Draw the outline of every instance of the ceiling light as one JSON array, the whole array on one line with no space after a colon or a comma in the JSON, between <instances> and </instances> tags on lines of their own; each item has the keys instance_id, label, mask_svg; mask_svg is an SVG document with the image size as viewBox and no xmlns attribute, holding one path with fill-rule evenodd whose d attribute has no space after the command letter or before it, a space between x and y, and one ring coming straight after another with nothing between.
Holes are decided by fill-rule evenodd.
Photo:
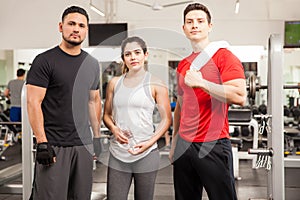
<instances>
[{"instance_id":1,"label":"ceiling light","mask_svg":"<svg viewBox=\"0 0 300 200\"><path fill-rule=\"evenodd\" d=\"M101 16L103 16L104 18L105 14L103 12L93 5L91 1L90 2L90 9L92 10Z\"/></svg>"},{"instance_id":2,"label":"ceiling light","mask_svg":"<svg viewBox=\"0 0 300 200\"><path fill-rule=\"evenodd\" d=\"M239 0L237 0L235 6L235 13L238 14L239 10L240 3Z\"/></svg>"},{"instance_id":3,"label":"ceiling light","mask_svg":"<svg viewBox=\"0 0 300 200\"><path fill-rule=\"evenodd\" d=\"M127 1L137 4L149 7L156 11L161 10L166 7L170 7L179 5L189 3L194 2L193 0L181 1L176 3L164 4L164 5L157 2L159 1L155 0L152 4L145 3L141 1L131 0L127 0Z\"/></svg>"}]
</instances>

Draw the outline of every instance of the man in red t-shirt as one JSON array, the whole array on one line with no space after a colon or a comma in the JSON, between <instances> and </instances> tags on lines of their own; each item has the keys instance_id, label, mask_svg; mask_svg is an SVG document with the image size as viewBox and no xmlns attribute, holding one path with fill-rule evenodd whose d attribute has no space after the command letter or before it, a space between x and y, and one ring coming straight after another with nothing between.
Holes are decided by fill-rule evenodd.
<instances>
[{"instance_id":1,"label":"man in red t-shirt","mask_svg":"<svg viewBox=\"0 0 300 200\"><path fill-rule=\"evenodd\" d=\"M187 6L184 12L184 21L183 30L186 36L191 42L193 49L193 53L179 63L177 70L178 88L178 97L174 114L172 146L169 157L174 167L173 173L174 177L175 196L176 200L197 199L201 199L204 186L210 200L230 200L237 199L234 182L231 145L229 138L228 123L228 104L244 105L246 98L246 83L243 68L240 61L232 53L217 42L210 42L208 36L212 28L211 17L209 10L203 5L198 3L194 3Z\"/></svg>"}]
</instances>

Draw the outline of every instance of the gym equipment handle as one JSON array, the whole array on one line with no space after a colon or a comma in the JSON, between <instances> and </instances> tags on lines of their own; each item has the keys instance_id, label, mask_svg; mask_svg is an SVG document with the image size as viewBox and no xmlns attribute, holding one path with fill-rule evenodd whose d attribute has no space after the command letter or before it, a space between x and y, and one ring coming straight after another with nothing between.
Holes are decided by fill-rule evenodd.
<instances>
[{"instance_id":1,"label":"gym equipment handle","mask_svg":"<svg viewBox=\"0 0 300 200\"><path fill-rule=\"evenodd\" d=\"M272 157L274 154L274 152L272 148L268 148L270 149L248 149L248 154L263 154L268 155Z\"/></svg>"}]
</instances>

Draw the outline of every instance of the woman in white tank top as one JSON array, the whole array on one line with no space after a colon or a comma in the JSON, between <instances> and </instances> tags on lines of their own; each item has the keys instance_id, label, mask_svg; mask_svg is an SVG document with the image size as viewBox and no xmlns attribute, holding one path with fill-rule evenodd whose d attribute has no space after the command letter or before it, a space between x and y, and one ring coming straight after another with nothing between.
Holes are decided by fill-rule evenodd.
<instances>
[{"instance_id":1,"label":"woman in white tank top","mask_svg":"<svg viewBox=\"0 0 300 200\"><path fill-rule=\"evenodd\" d=\"M171 112L167 86L158 79L152 76L145 68L145 61L148 56L147 48L145 43L140 37L130 37L123 41L121 48L121 56L124 63L123 75L119 77L115 77L108 83L105 103L103 120L106 126L113 134L109 148L110 152L107 182L107 197L111 200L118 200L127 199L128 194L132 179L134 179L134 189L135 199L153 199L155 180L159 165L159 155L157 147L157 141L168 129L171 123ZM152 116L156 103L161 117L161 121L154 132L153 127ZM128 131L130 131L136 143L130 146L131 141L128 137Z\"/></svg>"}]
</instances>

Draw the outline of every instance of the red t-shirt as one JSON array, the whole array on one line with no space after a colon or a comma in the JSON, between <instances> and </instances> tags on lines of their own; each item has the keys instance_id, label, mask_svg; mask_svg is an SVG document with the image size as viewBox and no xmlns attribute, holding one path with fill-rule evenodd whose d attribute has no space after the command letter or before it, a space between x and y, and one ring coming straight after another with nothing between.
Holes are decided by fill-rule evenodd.
<instances>
[{"instance_id":1,"label":"red t-shirt","mask_svg":"<svg viewBox=\"0 0 300 200\"><path fill-rule=\"evenodd\" d=\"M177 69L178 93L183 98L183 102L181 106L181 110L179 134L184 139L190 142L207 142L216 140L222 138L229 138L228 117L228 104L220 101L212 97L201 89L188 87L184 82L184 78L187 70L189 70L192 62L199 53L192 53L192 54L180 62ZM219 49L204 67L203 66L200 70L204 79L208 80L208 81L220 84L234 79L245 78L243 67L238 58L230 51L226 49Z\"/></svg>"}]
</instances>

